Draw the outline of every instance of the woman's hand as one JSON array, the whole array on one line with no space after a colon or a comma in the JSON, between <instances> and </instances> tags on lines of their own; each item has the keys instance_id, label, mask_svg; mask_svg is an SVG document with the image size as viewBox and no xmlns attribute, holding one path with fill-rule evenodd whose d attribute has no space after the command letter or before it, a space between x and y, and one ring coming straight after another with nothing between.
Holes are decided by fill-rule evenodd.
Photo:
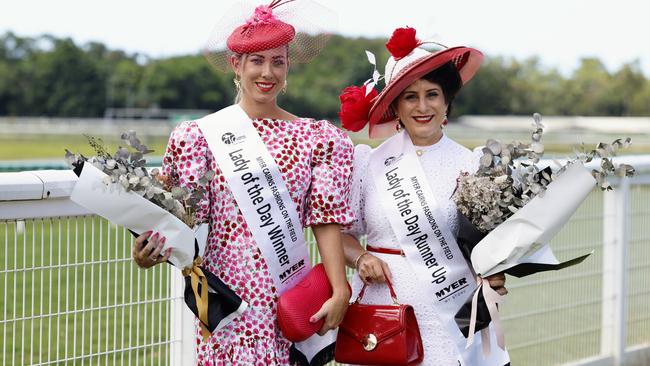
<instances>
[{"instance_id":1,"label":"woman's hand","mask_svg":"<svg viewBox=\"0 0 650 366\"><path fill-rule=\"evenodd\" d=\"M351 294L350 289L345 276L345 260L343 248L341 244L341 237L340 226L337 224L320 224L312 226L313 231L328 279L333 290L333 294L309 320L313 323L325 318L324 324L318 332L321 335L325 334L328 330L336 328L343 319L346 311Z\"/></svg>"},{"instance_id":2,"label":"woman's hand","mask_svg":"<svg viewBox=\"0 0 650 366\"><path fill-rule=\"evenodd\" d=\"M325 321L319 332L317 333L322 336L330 330L339 326L344 317L349 304L349 300L351 295L350 290L346 288L343 293L334 293L332 297L326 301L316 314L315 314L310 318L310 322L313 323L317 322L324 317Z\"/></svg>"},{"instance_id":3,"label":"woman's hand","mask_svg":"<svg viewBox=\"0 0 650 366\"><path fill-rule=\"evenodd\" d=\"M491 288L492 288L500 295L505 295L509 292L508 291L505 287L505 283L506 279L504 274L502 273L498 273L485 278L487 279L489 283Z\"/></svg>"},{"instance_id":4,"label":"woman's hand","mask_svg":"<svg viewBox=\"0 0 650 366\"><path fill-rule=\"evenodd\" d=\"M386 276L388 280L392 280L392 276L388 264L384 261L365 251L358 260L358 272L361 279L365 284L369 284L373 282L382 283L386 282Z\"/></svg>"},{"instance_id":5,"label":"woman's hand","mask_svg":"<svg viewBox=\"0 0 650 366\"><path fill-rule=\"evenodd\" d=\"M136 238L133 248L132 255L135 262L140 268L149 268L160 263L167 261L170 257L172 248L168 248L163 254L162 252L166 239L167 238L160 236L158 232L152 235L152 231L147 231ZM148 238L148 243L144 243Z\"/></svg>"}]
</instances>

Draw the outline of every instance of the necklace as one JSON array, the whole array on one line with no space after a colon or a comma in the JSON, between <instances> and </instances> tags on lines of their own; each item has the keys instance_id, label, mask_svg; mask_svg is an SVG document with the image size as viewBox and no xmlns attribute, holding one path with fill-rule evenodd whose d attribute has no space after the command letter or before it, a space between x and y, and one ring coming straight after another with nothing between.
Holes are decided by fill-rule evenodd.
<instances>
[{"instance_id":1,"label":"necklace","mask_svg":"<svg viewBox=\"0 0 650 366\"><path fill-rule=\"evenodd\" d=\"M442 142L442 138L440 138L434 143L430 145L426 146L420 146L414 145L415 149L416 149L416 153L418 157L422 156L424 153L437 149L440 145L441 140Z\"/></svg>"},{"instance_id":2,"label":"necklace","mask_svg":"<svg viewBox=\"0 0 650 366\"><path fill-rule=\"evenodd\" d=\"M435 143L434 145L422 147L417 147L416 145L416 153L418 156L422 156L425 153L434 150L436 147Z\"/></svg>"}]
</instances>

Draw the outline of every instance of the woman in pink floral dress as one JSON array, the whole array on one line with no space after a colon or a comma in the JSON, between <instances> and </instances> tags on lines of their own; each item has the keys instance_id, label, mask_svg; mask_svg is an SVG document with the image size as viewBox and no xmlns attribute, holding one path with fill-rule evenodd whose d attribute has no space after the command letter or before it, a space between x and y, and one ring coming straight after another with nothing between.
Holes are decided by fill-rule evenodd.
<instances>
[{"instance_id":1,"label":"woman in pink floral dress","mask_svg":"<svg viewBox=\"0 0 650 366\"><path fill-rule=\"evenodd\" d=\"M268 6L259 6L246 24L235 29L228 39L228 47L233 53L229 61L235 73L239 96L238 104L253 121L254 127L277 164L290 196L298 209L298 215L303 227L312 227L333 293L312 320L326 319L320 334L338 326L344 315L350 295L345 276L339 225L353 221L348 203L353 146L346 134L326 121L298 117L280 108L276 101L277 95L285 88L290 56L287 45L295 33L292 26L274 17L272 10L282 2L275 1ZM289 357L291 342L284 338L277 327L276 310L278 294L266 263L229 186L196 122L188 121L180 124L172 132L163 161L163 172L175 185L190 186L208 170L216 171L198 215L210 223L209 236L202 263L249 305L242 315L224 327L214 331L205 343L197 330L198 365L285 365L290 363ZM133 258L143 268L165 261L167 253L163 251L164 239L153 234L143 248L144 235L137 239Z\"/></svg>"}]
</instances>

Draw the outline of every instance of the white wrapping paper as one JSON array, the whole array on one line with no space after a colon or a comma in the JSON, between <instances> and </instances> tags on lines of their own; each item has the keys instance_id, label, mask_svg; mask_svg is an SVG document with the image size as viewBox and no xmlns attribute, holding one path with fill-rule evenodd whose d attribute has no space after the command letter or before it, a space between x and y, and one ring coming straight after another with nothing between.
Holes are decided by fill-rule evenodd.
<instances>
[{"instance_id":1,"label":"white wrapping paper","mask_svg":"<svg viewBox=\"0 0 650 366\"><path fill-rule=\"evenodd\" d=\"M484 278L522 263L534 263L557 264L558 262L547 243L557 234L593 189L596 183L590 172L580 163L574 163L565 171L547 186L545 194L534 198L507 220L497 227L478 243L471 253L471 260L474 270Z\"/></svg>"},{"instance_id":2,"label":"white wrapping paper","mask_svg":"<svg viewBox=\"0 0 650 366\"><path fill-rule=\"evenodd\" d=\"M117 225L123 226L139 234L149 230L159 233L166 238L165 249L173 247L169 260L174 266L181 269L192 265L195 250L194 245L195 237L199 244L199 255L202 255L207 237L207 225L201 225L196 228L196 232L172 214L134 192L126 192L120 184L105 185L101 180L107 175L89 163L85 163L80 176L70 196L72 201Z\"/></svg>"}]
</instances>

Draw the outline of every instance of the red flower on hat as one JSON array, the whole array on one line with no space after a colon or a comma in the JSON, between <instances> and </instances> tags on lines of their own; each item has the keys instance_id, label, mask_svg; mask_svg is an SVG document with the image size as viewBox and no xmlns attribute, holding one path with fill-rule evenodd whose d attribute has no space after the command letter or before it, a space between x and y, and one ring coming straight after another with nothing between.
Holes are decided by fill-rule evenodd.
<instances>
[{"instance_id":1,"label":"red flower on hat","mask_svg":"<svg viewBox=\"0 0 650 366\"><path fill-rule=\"evenodd\" d=\"M350 131L356 132L362 129L368 122L368 116L373 100L378 94L377 90L373 88L366 96L366 86L361 87L351 86L344 89L340 96L341 107L340 109L339 116L343 128Z\"/></svg>"},{"instance_id":2,"label":"red flower on hat","mask_svg":"<svg viewBox=\"0 0 650 366\"><path fill-rule=\"evenodd\" d=\"M417 47L422 43L416 38L416 29L409 27L405 27L396 29L389 40L386 44L386 46L389 51L394 58L397 59L407 56L409 54Z\"/></svg>"}]
</instances>

